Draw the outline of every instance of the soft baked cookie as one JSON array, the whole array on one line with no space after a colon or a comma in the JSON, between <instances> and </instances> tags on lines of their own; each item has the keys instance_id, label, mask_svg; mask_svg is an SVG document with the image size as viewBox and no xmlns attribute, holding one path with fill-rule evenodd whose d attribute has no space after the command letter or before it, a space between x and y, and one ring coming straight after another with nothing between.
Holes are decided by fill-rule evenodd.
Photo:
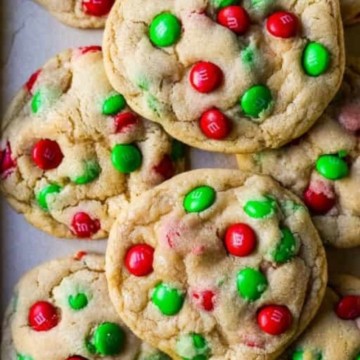
<instances>
[{"instance_id":1,"label":"soft baked cookie","mask_svg":"<svg viewBox=\"0 0 360 360\"><path fill-rule=\"evenodd\" d=\"M173 175L184 167L184 149L182 144L171 139L160 126L144 119L132 112L122 95L115 92L108 82L104 71L101 52L98 46L65 51L48 62L44 67L33 75L14 99L3 122L0 161L1 188L11 205L19 212L23 213L28 221L37 227L57 237L102 238L106 236L119 211L129 200Z\"/></svg>"},{"instance_id":2,"label":"soft baked cookie","mask_svg":"<svg viewBox=\"0 0 360 360\"><path fill-rule=\"evenodd\" d=\"M287 353L281 357L281 360L360 360L360 279L349 275L339 275L331 279L322 305L318 313L313 321L302 336L295 342Z\"/></svg>"},{"instance_id":3,"label":"soft baked cookie","mask_svg":"<svg viewBox=\"0 0 360 360\"><path fill-rule=\"evenodd\" d=\"M345 25L350 25L358 23L360 20L360 1L358 0L340 0L343 22L344 20Z\"/></svg>"},{"instance_id":4,"label":"soft baked cookie","mask_svg":"<svg viewBox=\"0 0 360 360\"><path fill-rule=\"evenodd\" d=\"M108 13L116 0L33 0L45 7L45 8L58 19L65 24L75 27L82 28L104 28Z\"/></svg>"},{"instance_id":5,"label":"soft baked cookie","mask_svg":"<svg viewBox=\"0 0 360 360\"><path fill-rule=\"evenodd\" d=\"M181 141L206 150L234 153L252 152L267 148L275 148L303 134L322 113L340 85L344 66L343 35L338 0L298 0L290 2L285 0L244 0L241 7L237 0L120 0L115 3L106 25L104 40L104 55L106 71L114 88L123 93L130 105L140 114L163 125L170 134Z\"/></svg>"},{"instance_id":6,"label":"soft baked cookie","mask_svg":"<svg viewBox=\"0 0 360 360\"><path fill-rule=\"evenodd\" d=\"M317 227L324 242L337 247L354 247L360 245L360 144L359 140L360 122L360 59L349 59L342 87L338 95L315 126L303 137L278 150L265 151L250 155L238 154L238 162L240 169L253 172L271 175L283 185L301 196L313 215L314 222Z\"/></svg>"},{"instance_id":7,"label":"soft baked cookie","mask_svg":"<svg viewBox=\"0 0 360 360\"><path fill-rule=\"evenodd\" d=\"M243 173L233 170L207 170L202 169L178 176L149 191L131 204L129 211L117 220L111 232L107 250L106 267L110 296L116 309L126 324L140 337L151 344L155 345L175 359L200 360L264 360L275 359L296 335L303 330L315 314L321 302L326 285L326 261L322 244L306 209L294 195L284 189L269 177L261 176L246 177Z\"/></svg>"},{"instance_id":8,"label":"soft baked cookie","mask_svg":"<svg viewBox=\"0 0 360 360\"><path fill-rule=\"evenodd\" d=\"M109 299L105 273L103 256L80 252L75 256L51 261L41 265L24 275L16 287L15 294L4 319L1 352L1 360L82 360L100 359L115 360L170 360L166 355L141 342L120 320Z\"/></svg>"}]
</instances>

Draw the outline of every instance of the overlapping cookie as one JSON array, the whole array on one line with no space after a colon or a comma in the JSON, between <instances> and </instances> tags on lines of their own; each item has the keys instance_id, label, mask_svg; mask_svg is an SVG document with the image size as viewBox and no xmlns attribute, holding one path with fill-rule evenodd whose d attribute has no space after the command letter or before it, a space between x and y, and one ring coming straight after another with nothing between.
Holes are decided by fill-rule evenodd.
<instances>
[{"instance_id":1,"label":"overlapping cookie","mask_svg":"<svg viewBox=\"0 0 360 360\"><path fill-rule=\"evenodd\" d=\"M171 139L159 126L140 117L129 108L123 96L112 89L105 75L102 60L102 53L98 47L88 47L64 52L51 60L40 70L33 75L14 99L3 122L0 165L1 189L12 206L24 215L31 224L57 237L105 238L120 209L139 194L169 178L184 167L184 149L182 144Z\"/></svg>"},{"instance_id":2,"label":"overlapping cookie","mask_svg":"<svg viewBox=\"0 0 360 360\"><path fill-rule=\"evenodd\" d=\"M346 25L351 25L360 22L360 2L357 0L340 0L340 2L342 10L342 17L345 24Z\"/></svg>"},{"instance_id":3,"label":"overlapping cookie","mask_svg":"<svg viewBox=\"0 0 360 360\"><path fill-rule=\"evenodd\" d=\"M108 13L116 0L34 0L43 6L52 14L63 23L74 27L85 28L104 28Z\"/></svg>"},{"instance_id":4,"label":"overlapping cookie","mask_svg":"<svg viewBox=\"0 0 360 360\"><path fill-rule=\"evenodd\" d=\"M109 299L106 281L103 256L80 252L73 258L69 257L64 259L54 260L39 266L22 277L15 290L15 294L4 320L1 353L2 360L82 360L102 359L111 360L170 360L166 355L141 342L120 320Z\"/></svg>"},{"instance_id":5,"label":"overlapping cookie","mask_svg":"<svg viewBox=\"0 0 360 360\"><path fill-rule=\"evenodd\" d=\"M107 250L106 269L110 295L115 308L128 326L140 337L164 351L174 359L200 360L236 360L275 359L311 320L319 307L326 287L326 259L320 239L312 223L307 210L294 195L285 190L269 177L261 176L246 177L243 173L232 170L198 170L175 177L144 194L137 201L132 203L127 213L118 218L111 232Z\"/></svg>"},{"instance_id":6,"label":"overlapping cookie","mask_svg":"<svg viewBox=\"0 0 360 360\"><path fill-rule=\"evenodd\" d=\"M339 275L330 280L330 284L326 292L325 298L319 312L309 327L301 337L301 338L294 343L286 355L283 355L280 360L323 360L356 360L360 359L360 339L359 335L360 327L360 279L349 275Z\"/></svg>"},{"instance_id":7,"label":"overlapping cookie","mask_svg":"<svg viewBox=\"0 0 360 360\"><path fill-rule=\"evenodd\" d=\"M359 140L360 122L360 59L349 59L342 87L338 95L315 126L302 138L280 149L261 152L251 155L238 155L238 162L240 169L253 172L271 175L281 183L301 196L313 215L314 222L322 236L323 241L337 247L354 247L360 245L360 144Z\"/></svg>"},{"instance_id":8,"label":"overlapping cookie","mask_svg":"<svg viewBox=\"0 0 360 360\"><path fill-rule=\"evenodd\" d=\"M123 93L130 105L140 114L163 125L169 134L193 146L212 151L246 153L268 148L276 148L303 134L317 120L340 86L344 65L343 33L338 1L332 0L299 1L201 0L160 0L155 2L150 0L122 0L116 2L107 22L104 39L104 55L106 71L114 88Z\"/></svg>"}]
</instances>

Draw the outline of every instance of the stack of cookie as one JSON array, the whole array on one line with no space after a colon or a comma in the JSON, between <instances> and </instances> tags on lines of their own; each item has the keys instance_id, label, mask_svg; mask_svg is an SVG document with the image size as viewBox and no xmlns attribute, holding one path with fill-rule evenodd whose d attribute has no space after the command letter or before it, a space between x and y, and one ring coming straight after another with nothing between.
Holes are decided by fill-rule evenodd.
<instances>
[{"instance_id":1,"label":"stack of cookie","mask_svg":"<svg viewBox=\"0 0 360 360\"><path fill-rule=\"evenodd\" d=\"M38 1L65 24L86 28L105 27L103 47L91 46L63 51L34 73L13 100L2 123L0 168L1 188L7 200L31 224L57 238L108 239L106 258L83 251L71 257L51 261L30 271L20 280L5 317L2 340L2 360L87 360L94 359L137 360L360 360L360 278L353 275L328 275L325 246L336 248L360 247L360 58L345 58L342 15L346 25L359 21L360 2L331 0L120 0ZM188 170L185 144L191 147L236 156L240 171L219 169Z\"/></svg>"}]
</instances>

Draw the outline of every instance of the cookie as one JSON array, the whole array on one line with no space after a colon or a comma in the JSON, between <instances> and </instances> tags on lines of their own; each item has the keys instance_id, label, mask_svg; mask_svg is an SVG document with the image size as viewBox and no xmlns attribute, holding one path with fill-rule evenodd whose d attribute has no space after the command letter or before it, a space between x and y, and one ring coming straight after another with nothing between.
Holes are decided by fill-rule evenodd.
<instances>
[{"instance_id":1,"label":"cookie","mask_svg":"<svg viewBox=\"0 0 360 360\"><path fill-rule=\"evenodd\" d=\"M330 360L356 360L360 359L360 339L359 335L360 327L360 279L349 275L337 275L331 280L326 292L325 298L318 314L302 336L294 343L289 351L278 360L319 360L323 359Z\"/></svg>"},{"instance_id":2,"label":"cookie","mask_svg":"<svg viewBox=\"0 0 360 360\"><path fill-rule=\"evenodd\" d=\"M34 0L48 10L52 15L65 24L73 27L84 28L103 28L105 24L108 15L115 1L116 0Z\"/></svg>"},{"instance_id":3,"label":"cookie","mask_svg":"<svg viewBox=\"0 0 360 360\"><path fill-rule=\"evenodd\" d=\"M206 150L230 153L246 153L268 148L276 148L303 134L320 116L340 86L344 65L343 33L338 2L334 0L294 1L243 0L241 7L236 0L163 0L154 2L150 0L122 0L115 3L105 28L104 45L105 68L112 85L125 96L130 105L140 114L163 125L167 132L181 141Z\"/></svg>"},{"instance_id":4,"label":"cookie","mask_svg":"<svg viewBox=\"0 0 360 360\"><path fill-rule=\"evenodd\" d=\"M357 0L340 0L340 5L341 3L343 22L344 20L345 25L350 25L358 23L360 20L360 2Z\"/></svg>"},{"instance_id":5,"label":"cookie","mask_svg":"<svg viewBox=\"0 0 360 360\"><path fill-rule=\"evenodd\" d=\"M31 77L14 99L3 122L0 162L1 189L9 202L19 212L32 224L56 237L105 238L120 209L139 194L169 178L184 168L184 146L167 135L160 126L143 119L130 109L122 95L114 91L108 82L103 68L102 53L99 47L87 47L63 52L51 60Z\"/></svg>"},{"instance_id":6,"label":"cookie","mask_svg":"<svg viewBox=\"0 0 360 360\"><path fill-rule=\"evenodd\" d=\"M111 232L107 249L106 270L111 300L124 322L141 338L170 355L173 359L202 360L242 360L275 359L314 316L321 302L326 286L326 261L323 247L306 209L294 195L284 189L269 177L245 175L235 170L211 170L203 169L180 175L143 194L138 201L132 203L127 214L118 218Z\"/></svg>"},{"instance_id":7,"label":"cookie","mask_svg":"<svg viewBox=\"0 0 360 360\"><path fill-rule=\"evenodd\" d=\"M354 247L360 245L359 231L360 227L360 144L359 140L360 122L360 59L349 59L342 87L338 95L317 123L306 135L281 149L261 152L250 155L238 155L238 162L240 169L253 172L271 175L283 185L298 194L309 208L313 215L314 222L317 227L324 242L337 247Z\"/></svg>"},{"instance_id":8,"label":"cookie","mask_svg":"<svg viewBox=\"0 0 360 360\"><path fill-rule=\"evenodd\" d=\"M51 261L35 268L23 276L16 287L15 294L6 314L4 321L1 354L2 360L89 360L93 359L122 360L170 360L166 355L141 342L120 320L109 299L106 281L103 256L80 252L75 256Z\"/></svg>"}]
</instances>

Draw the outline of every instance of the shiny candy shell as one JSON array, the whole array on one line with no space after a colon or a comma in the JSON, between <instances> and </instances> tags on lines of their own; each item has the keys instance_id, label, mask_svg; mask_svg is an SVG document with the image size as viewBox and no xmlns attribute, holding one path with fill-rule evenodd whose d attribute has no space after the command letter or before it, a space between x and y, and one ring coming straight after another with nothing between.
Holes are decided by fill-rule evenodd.
<instances>
[{"instance_id":1,"label":"shiny candy shell","mask_svg":"<svg viewBox=\"0 0 360 360\"><path fill-rule=\"evenodd\" d=\"M38 203L38 204L44 211L48 211L49 210L47 202L47 199L48 195L61 193L60 192L62 188L58 185L54 184L51 184L41 189L36 195L36 199Z\"/></svg>"},{"instance_id":2,"label":"shiny candy shell","mask_svg":"<svg viewBox=\"0 0 360 360\"><path fill-rule=\"evenodd\" d=\"M281 231L281 238L274 252L273 253L273 258L275 262L281 264L286 262L292 259L297 253L299 248L295 237L291 231L287 228L282 228Z\"/></svg>"},{"instance_id":3,"label":"shiny candy shell","mask_svg":"<svg viewBox=\"0 0 360 360\"><path fill-rule=\"evenodd\" d=\"M267 334L274 335L280 335L285 332L289 329L292 323L292 314L286 306L274 305L270 305L262 308L259 312L257 316L257 320L258 324L262 331L266 332Z\"/></svg>"},{"instance_id":4,"label":"shiny candy shell","mask_svg":"<svg viewBox=\"0 0 360 360\"><path fill-rule=\"evenodd\" d=\"M42 139L37 142L34 146L32 150L32 158L34 162L40 169L45 170L49 170L57 168L61 163L64 157L59 144L55 141L48 139Z\"/></svg>"},{"instance_id":5,"label":"shiny candy shell","mask_svg":"<svg viewBox=\"0 0 360 360\"><path fill-rule=\"evenodd\" d=\"M149 275L153 270L153 266L154 248L149 245L145 244L137 244L128 249L125 258L124 262L127 269L132 275L140 277Z\"/></svg>"},{"instance_id":6,"label":"shiny candy shell","mask_svg":"<svg viewBox=\"0 0 360 360\"><path fill-rule=\"evenodd\" d=\"M293 13L284 11L278 11L269 16L267 20L266 26L269 33L276 37L283 38L289 38L293 37L297 35L299 25L298 23L298 19Z\"/></svg>"},{"instance_id":7,"label":"shiny candy shell","mask_svg":"<svg viewBox=\"0 0 360 360\"><path fill-rule=\"evenodd\" d=\"M326 178L332 180L338 180L348 176L349 172L349 167L345 160L337 155L321 155L316 162L316 171Z\"/></svg>"},{"instance_id":8,"label":"shiny candy shell","mask_svg":"<svg viewBox=\"0 0 360 360\"><path fill-rule=\"evenodd\" d=\"M321 215L326 214L329 210L333 208L335 204L336 203L335 198L330 198L324 193L318 192L320 193L313 191L309 186L305 191L303 197L305 203L308 208L315 214Z\"/></svg>"},{"instance_id":9,"label":"shiny candy shell","mask_svg":"<svg viewBox=\"0 0 360 360\"><path fill-rule=\"evenodd\" d=\"M155 45L159 47L166 47L170 46L174 44L179 40L181 33L181 24L178 18L174 15L168 12L163 12L165 13L158 14L152 21L149 28L149 35L151 42Z\"/></svg>"},{"instance_id":10,"label":"shiny candy shell","mask_svg":"<svg viewBox=\"0 0 360 360\"><path fill-rule=\"evenodd\" d=\"M192 86L195 90L201 93L209 93L215 90L222 84L223 78L223 73L221 69L215 64L210 62L201 61L192 66L189 77Z\"/></svg>"},{"instance_id":11,"label":"shiny candy shell","mask_svg":"<svg viewBox=\"0 0 360 360\"><path fill-rule=\"evenodd\" d=\"M122 173L127 174L131 173L141 167L142 161L142 155L139 149L135 145L131 144L118 144L113 147L111 155L111 160L113 165L115 169Z\"/></svg>"},{"instance_id":12,"label":"shiny candy shell","mask_svg":"<svg viewBox=\"0 0 360 360\"><path fill-rule=\"evenodd\" d=\"M191 213L198 213L203 211L209 208L215 202L216 198L216 191L212 187L203 185L205 186L199 186L193 189L189 192L186 195L183 202L183 206L186 212Z\"/></svg>"},{"instance_id":13,"label":"shiny candy shell","mask_svg":"<svg viewBox=\"0 0 360 360\"><path fill-rule=\"evenodd\" d=\"M110 11L115 1L116 0L82 0L82 8L85 14L92 16L99 17L101 17L107 15Z\"/></svg>"},{"instance_id":14,"label":"shiny candy shell","mask_svg":"<svg viewBox=\"0 0 360 360\"><path fill-rule=\"evenodd\" d=\"M302 59L302 65L304 70L306 74L310 76L315 77L319 76L325 73L328 69L330 65L330 59L331 61L329 50L323 45L319 43L315 42L309 42L306 46L303 52Z\"/></svg>"},{"instance_id":15,"label":"shiny candy shell","mask_svg":"<svg viewBox=\"0 0 360 360\"><path fill-rule=\"evenodd\" d=\"M229 254L240 257L248 256L255 250L257 241L256 240L256 235L253 229L249 225L242 223L238 223L232 225L227 228L225 235L225 246Z\"/></svg>"},{"instance_id":16,"label":"shiny candy shell","mask_svg":"<svg viewBox=\"0 0 360 360\"><path fill-rule=\"evenodd\" d=\"M337 304L335 310L336 313L338 317L344 320L353 320L359 317L360 317L360 296L352 295L347 295L349 296L344 296Z\"/></svg>"},{"instance_id":17,"label":"shiny candy shell","mask_svg":"<svg viewBox=\"0 0 360 360\"><path fill-rule=\"evenodd\" d=\"M245 92L240 100L240 104L243 111L245 115L253 118L257 118L261 116L261 114L269 108L272 102L272 96L271 92L267 86L263 85L255 85L245 91Z\"/></svg>"},{"instance_id":18,"label":"shiny candy shell","mask_svg":"<svg viewBox=\"0 0 360 360\"><path fill-rule=\"evenodd\" d=\"M238 272L237 277L237 289L240 296L242 298L249 301L254 301L258 300L268 287L268 282L265 276L261 271L251 268L246 268Z\"/></svg>"},{"instance_id":19,"label":"shiny candy shell","mask_svg":"<svg viewBox=\"0 0 360 360\"><path fill-rule=\"evenodd\" d=\"M260 200L251 200L245 203L244 210L247 215L252 218L259 219L266 218L271 216L275 213L276 209L276 201L270 198L266 198L268 199Z\"/></svg>"},{"instance_id":20,"label":"shiny candy shell","mask_svg":"<svg viewBox=\"0 0 360 360\"><path fill-rule=\"evenodd\" d=\"M184 299L184 295L179 289L175 288L163 283L159 283L155 288L151 297L153 303L160 311L163 315L170 316L176 315L181 309L183 305Z\"/></svg>"},{"instance_id":21,"label":"shiny candy shell","mask_svg":"<svg viewBox=\"0 0 360 360\"><path fill-rule=\"evenodd\" d=\"M104 102L102 108L102 113L105 115L114 115L118 113L123 110L126 106L126 101L123 95L119 94L111 94Z\"/></svg>"},{"instance_id":22,"label":"shiny candy shell","mask_svg":"<svg viewBox=\"0 0 360 360\"><path fill-rule=\"evenodd\" d=\"M220 110L216 109L211 109L204 112L201 117L200 122L200 128L203 134L208 138L212 139L219 140L223 139L227 137L231 130L231 122Z\"/></svg>"},{"instance_id":23,"label":"shiny candy shell","mask_svg":"<svg viewBox=\"0 0 360 360\"><path fill-rule=\"evenodd\" d=\"M217 22L223 26L226 27L238 35L243 35L249 29L250 25L250 19L248 14L246 10L242 7L233 5L234 6L223 7L219 12L217 16Z\"/></svg>"},{"instance_id":24,"label":"shiny candy shell","mask_svg":"<svg viewBox=\"0 0 360 360\"><path fill-rule=\"evenodd\" d=\"M83 212L79 212L74 215L74 216L72 220L71 227L72 232L79 238L89 238L95 234L100 230L100 221L97 219L92 219L87 213Z\"/></svg>"},{"instance_id":25,"label":"shiny candy shell","mask_svg":"<svg viewBox=\"0 0 360 360\"><path fill-rule=\"evenodd\" d=\"M29 310L28 317L28 322L30 327L35 331L40 332L44 331L48 331L58 325L59 319L58 312L55 306L50 303L46 301L39 301L33 304Z\"/></svg>"}]
</instances>

